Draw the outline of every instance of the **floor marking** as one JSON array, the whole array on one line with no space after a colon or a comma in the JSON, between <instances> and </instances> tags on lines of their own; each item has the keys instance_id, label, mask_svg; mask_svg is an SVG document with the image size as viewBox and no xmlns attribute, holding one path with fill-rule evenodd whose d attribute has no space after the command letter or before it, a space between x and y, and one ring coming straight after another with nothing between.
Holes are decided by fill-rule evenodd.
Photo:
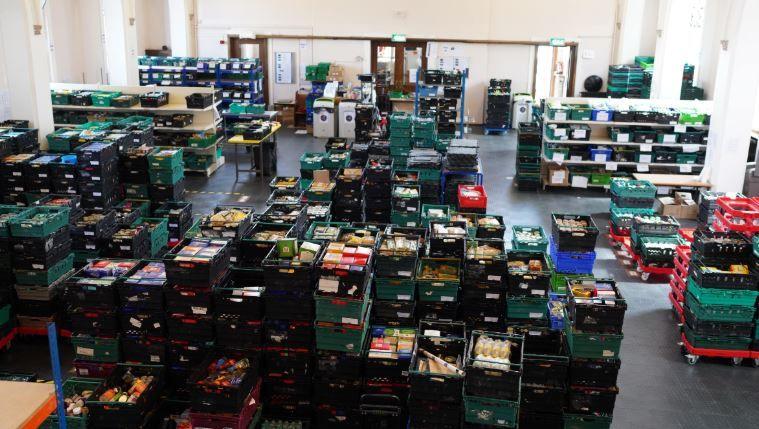
<instances>
[{"instance_id":1,"label":"floor marking","mask_svg":"<svg viewBox=\"0 0 759 429\"><path fill-rule=\"evenodd\" d=\"M240 192L227 192L207 191L186 190L187 193L202 194L222 195L231 196L243 196L246 195Z\"/></svg>"}]
</instances>

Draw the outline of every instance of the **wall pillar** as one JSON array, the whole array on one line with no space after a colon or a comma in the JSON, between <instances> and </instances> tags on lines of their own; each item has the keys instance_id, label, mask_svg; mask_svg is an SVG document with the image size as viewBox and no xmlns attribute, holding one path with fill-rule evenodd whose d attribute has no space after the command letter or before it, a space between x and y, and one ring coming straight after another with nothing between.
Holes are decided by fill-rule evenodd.
<instances>
[{"instance_id":1,"label":"wall pillar","mask_svg":"<svg viewBox=\"0 0 759 429\"><path fill-rule=\"evenodd\" d=\"M137 42L136 13L134 0L102 0L101 4L103 16L103 28L105 44L104 48L108 73L108 84L126 86L139 84L139 76L137 66Z\"/></svg>"},{"instance_id":2,"label":"wall pillar","mask_svg":"<svg viewBox=\"0 0 759 429\"><path fill-rule=\"evenodd\" d=\"M659 4L659 19L657 29L657 37L654 69L652 81L651 99L662 99L679 100L681 91L683 70L686 60L685 39L688 33L688 23L690 12L690 0L661 0Z\"/></svg>"}]
</instances>

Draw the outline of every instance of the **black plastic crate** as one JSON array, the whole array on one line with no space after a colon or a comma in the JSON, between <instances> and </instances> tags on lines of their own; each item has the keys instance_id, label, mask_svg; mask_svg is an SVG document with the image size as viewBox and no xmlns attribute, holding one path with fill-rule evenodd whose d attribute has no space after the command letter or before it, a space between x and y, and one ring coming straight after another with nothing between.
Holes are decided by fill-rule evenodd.
<instances>
[{"instance_id":1,"label":"black plastic crate","mask_svg":"<svg viewBox=\"0 0 759 429\"><path fill-rule=\"evenodd\" d=\"M92 399L86 401L86 405L89 411L88 416L88 426L98 428L140 428L146 417L156 406L165 381L164 367L160 365L149 365L117 364L110 376L93 392ZM124 377L129 371L134 377L152 376L153 380L136 400L135 402L105 402L96 400L108 389L122 386Z\"/></svg>"},{"instance_id":2,"label":"black plastic crate","mask_svg":"<svg viewBox=\"0 0 759 429\"><path fill-rule=\"evenodd\" d=\"M248 207L229 205L221 205L214 208L213 214L226 213L233 210L237 212L241 212L245 214L244 218L238 222L223 223L214 222L211 215L203 217L200 221L200 232L203 237L210 238L218 238L239 241L251 224L251 217L255 210L253 207Z\"/></svg>"},{"instance_id":3,"label":"black plastic crate","mask_svg":"<svg viewBox=\"0 0 759 429\"><path fill-rule=\"evenodd\" d=\"M520 382L522 374L522 362L524 339L521 335L508 335L483 331L473 331L467 352L465 383L465 392L469 395L507 400L518 400ZM500 365L485 359L481 360L477 359L476 346L477 340L483 337L490 337L511 342L515 345L511 349L510 365Z\"/></svg>"},{"instance_id":4,"label":"black plastic crate","mask_svg":"<svg viewBox=\"0 0 759 429\"><path fill-rule=\"evenodd\" d=\"M371 318L372 324L379 324L397 327L413 326L415 319L415 311L417 304L415 301L405 301L383 300L375 299L372 305L372 314Z\"/></svg>"},{"instance_id":5,"label":"black plastic crate","mask_svg":"<svg viewBox=\"0 0 759 429\"><path fill-rule=\"evenodd\" d=\"M316 274L315 261L320 259L326 246L320 243L320 248L314 258L314 261L298 261L290 259L279 258L279 253L276 246L272 246L267 255L265 255L261 264L265 281L268 288L281 290L302 291L308 291L312 290L316 281ZM308 240L305 240L319 245L318 241ZM299 246L305 241L298 241Z\"/></svg>"},{"instance_id":6,"label":"black plastic crate","mask_svg":"<svg viewBox=\"0 0 759 429\"><path fill-rule=\"evenodd\" d=\"M169 103L169 94L165 92L161 91L154 91L139 95L141 107L156 108L165 105Z\"/></svg>"},{"instance_id":7,"label":"black plastic crate","mask_svg":"<svg viewBox=\"0 0 759 429\"><path fill-rule=\"evenodd\" d=\"M184 239L167 254L163 259L166 269L167 279L169 283L190 286L208 287L217 283L228 269L230 253L228 242L224 240L202 239ZM192 243L202 243L208 245L219 246L219 251L209 258L188 260L179 258L179 254L183 248Z\"/></svg>"},{"instance_id":8,"label":"black plastic crate","mask_svg":"<svg viewBox=\"0 0 759 429\"><path fill-rule=\"evenodd\" d=\"M461 422L462 407L454 406L447 401L442 401L431 398L419 398L412 392L409 397L408 408L411 428L424 428L433 427L443 429L456 429L460 428Z\"/></svg>"},{"instance_id":9,"label":"black plastic crate","mask_svg":"<svg viewBox=\"0 0 759 429\"><path fill-rule=\"evenodd\" d=\"M164 337L166 330L165 314L161 312L126 307L122 307L119 311L119 316L121 327L121 332L126 335L133 336L145 336Z\"/></svg>"},{"instance_id":10,"label":"black plastic crate","mask_svg":"<svg viewBox=\"0 0 759 429\"><path fill-rule=\"evenodd\" d=\"M328 350L316 350L316 369L315 367L316 374L326 377L347 378L354 378L358 379L362 376L363 362L363 358L362 354Z\"/></svg>"},{"instance_id":11,"label":"black plastic crate","mask_svg":"<svg viewBox=\"0 0 759 429\"><path fill-rule=\"evenodd\" d=\"M111 310L87 308L69 308L67 312L71 322L72 331L89 335L96 336L115 337L119 331L119 323L118 316L115 310Z\"/></svg>"},{"instance_id":12,"label":"black plastic crate","mask_svg":"<svg viewBox=\"0 0 759 429\"><path fill-rule=\"evenodd\" d=\"M284 237L290 237L293 233L294 229L294 225L289 224L267 223L259 222L247 231L240 242L240 250L239 261L242 266L249 267L254 267L259 266L275 246L277 239L264 239L256 238L256 234L267 231L280 233Z\"/></svg>"},{"instance_id":13,"label":"black plastic crate","mask_svg":"<svg viewBox=\"0 0 759 429\"><path fill-rule=\"evenodd\" d=\"M587 413L609 415L613 414L616 398L619 392L618 388L614 387L605 389L600 389L571 386L568 395L568 408L571 412L589 414Z\"/></svg>"},{"instance_id":14,"label":"black plastic crate","mask_svg":"<svg viewBox=\"0 0 759 429\"><path fill-rule=\"evenodd\" d=\"M621 334L627 305L626 301L621 294L613 279L596 279L594 280L568 280L567 289L568 302L567 311L575 329L586 332ZM615 296L606 296L600 297L593 295L594 291L598 285L613 289ZM590 292L591 296L587 297L576 292L579 288Z\"/></svg>"},{"instance_id":15,"label":"black plastic crate","mask_svg":"<svg viewBox=\"0 0 759 429\"><path fill-rule=\"evenodd\" d=\"M471 240L467 242L467 253L464 262L464 268L461 282L465 285L478 285L478 289L487 287L487 285L499 286L506 283L506 279L504 276L507 270L507 261L505 251L505 243L501 240L480 239L476 240ZM480 246L488 246L499 250L500 254L491 256L479 255L475 249Z\"/></svg>"},{"instance_id":16,"label":"black plastic crate","mask_svg":"<svg viewBox=\"0 0 759 429\"><path fill-rule=\"evenodd\" d=\"M171 338L168 343L168 348L167 352L168 364L172 366L178 366L186 368L191 368L196 366L204 360L213 347L213 342L194 340L181 340ZM186 384L186 376L183 384Z\"/></svg>"},{"instance_id":17,"label":"black plastic crate","mask_svg":"<svg viewBox=\"0 0 759 429\"><path fill-rule=\"evenodd\" d=\"M529 384L523 383L521 387L520 404L522 410L540 411L550 413L560 413L562 410L565 391L563 387L549 386L534 384Z\"/></svg>"},{"instance_id":18,"label":"black plastic crate","mask_svg":"<svg viewBox=\"0 0 759 429\"><path fill-rule=\"evenodd\" d=\"M313 325L310 321L282 320L269 319L267 318L264 323L264 340L267 346L294 348L310 348L313 344L315 335Z\"/></svg>"},{"instance_id":19,"label":"black plastic crate","mask_svg":"<svg viewBox=\"0 0 759 429\"><path fill-rule=\"evenodd\" d=\"M172 185L154 184L149 184L149 193L152 201L157 202L174 201L178 201L183 199L185 188L185 178L180 178L177 182Z\"/></svg>"},{"instance_id":20,"label":"black plastic crate","mask_svg":"<svg viewBox=\"0 0 759 429\"><path fill-rule=\"evenodd\" d=\"M294 398L312 398L312 380L310 376L306 375L293 375L282 373L267 371L264 377L264 391L265 395L285 395Z\"/></svg>"},{"instance_id":21,"label":"black plastic crate","mask_svg":"<svg viewBox=\"0 0 759 429\"><path fill-rule=\"evenodd\" d=\"M167 340L159 337L131 336L121 336L121 357L124 362L129 363L137 363L159 365L167 363Z\"/></svg>"},{"instance_id":22,"label":"black plastic crate","mask_svg":"<svg viewBox=\"0 0 759 429\"><path fill-rule=\"evenodd\" d=\"M247 320L237 315L225 314L216 314L215 321L216 344L221 347L244 349L248 350L260 347L262 344L262 322L259 320Z\"/></svg>"},{"instance_id":23,"label":"black plastic crate","mask_svg":"<svg viewBox=\"0 0 759 429\"><path fill-rule=\"evenodd\" d=\"M716 337L752 337L754 323L746 323L726 322L718 321L700 320L692 310L686 304L683 308L685 320L689 328L696 334L701 336Z\"/></svg>"},{"instance_id":24,"label":"black plastic crate","mask_svg":"<svg viewBox=\"0 0 759 429\"><path fill-rule=\"evenodd\" d=\"M223 287L217 287L214 291L213 299L215 311L219 314L234 315L240 316L245 320L259 320L263 318L264 311L263 304L263 294L264 288L260 286L242 287L236 287L233 281Z\"/></svg>"},{"instance_id":25,"label":"black plastic crate","mask_svg":"<svg viewBox=\"0 0 759 429\"><path fill-rule=\"evenodd\" d=\"M707 263L701 261L697 255L693 254L689 263L688 272L690 280L703 288L711 288L741 290L756 290L758 274L752 265L748 265L749 270L748 274L743 274L735 272L731 272L730 267L733 263L724 261L719 262L715 261L711 261ZM722 271L714 272L708 271L707 267L713 267Z\"/></svg>"},{"instance_id":26,"label":"black plastic crate","mask_svg":"<svg viewBox=\"0 0 759 429\"><path fill-rule=\"evenodd\" d=\"M362 416L357 405L352 405L348 406L322 403L315 406L315 427L324 428L349 429L358 429L362 428Z\"/></svg>"},{"instance_id":27,"label":"black plastic crate","mask_svg":"<svg viewBox=\"0 0 759 429\"><path fill-rule=\"evenodd\" d=\"M190 221L192 217L192 202L172 201L166 201L159 208L154 211L154 217L163 217L168 218L169 222L168 229L176 229Z\"/></svg>"},{"instance_id":28,"label":"black plastic crate","mask_svg":"<svg viewBox=\"0 0 759 429\"><path fill-rule=\"evenodd\" d=\"M203 342L212 341L214 337L213 317L209 315L183 314L177 313L173 313L167 316L168 337L173 340L198 341Z\"/></svg>"},{"instance_id":29,"label":"black plastic crate","mask_svg":"<svg viewBox=\"0 0 759 429\"><path fill-rule=\"evenodd\" d=\"M292 293L267 289L264 294L265 310L266 319L291 320L313 320L314 314L313 297L311 293Z\"/></svg>"},{"instance_id":30,"label":"black plastic crate","mask_svg":"<svg viewBox=\"0 0 759 429\"><path fill-rule=\"evenodd\" d=\"M150 310L161 310L164 306L164 297L163 290L165 283L165 276L162 278L143 278L141 272L142 269L146 268L150 270L161 270L163 266L162 262L148 261L141 261L135 268L134 273L117 284L118 295L121 305Z\"/></svg>"},{"instance_id":31,"label":"black plastic crate","mask_svg":"<svg viewBox=\"0 0 759 429\"><path fill-rule=\"evenodd\" d=\"M291 375L306 375L310 374L313 367L312 351L308 348L297 348L275 347L267 346L264 350L263 366L265 374L272 373Z\"/></svg>"},{"instance_id":32,"label":"black plastic crate","mask_svg":"<svg viewBox=\"0 0 759 429\"><path fill-rule=\"evenodd\" d=\"M313 399L316 403L327 404L352 405L358 405L363 387L361 378L340 378L316 376L313 380Z\"/></svg>"},{"instance_id":33,"label":"black plastic crate","mask_svg":"<svg viewBox=\"0 0 759 429\"><path fill-rule=\"evenodd\" d=\"M150 256L150 231L146 225L138 225L132 228L124 228L116 232L107 242L108 253L110 257L125 258L145 258Z\"/></svg>"},{"instance_id":34,"label":"black plastic crate","mask_svg":"<svg viewBox=\"0 0 759 429\"><path fill-rule=\"evenodd\" d=\"M411 397L417 399L426 399L432 401L455 403L461 402L461 394L464 383L463 362L466 352L466 338L425 337L423 329L417 340L412 358L409 374L409 380ZM420 348L436 356L460 362L462 372L457 374L447 375L417 371L417 364L421 355Z\"/></svg>"},{"instance_id":35,"label":"black plastic crate","mask_svg":"<svg viewBox=\"0 0 759 429\"><path fill-rule=\"evenodd\" d=\"M535 297L546 298L551 290L550 280L551 278L551 273L545 253L537 251L526 251L516 250L507 252L507 258L508 264L520 262L523 263L527 270L519 270L514 267L508 268L508 288L510 296ZM530 261L539 261L541 268L540 270L530 270Z\"/></svg>"},{"instance_id":36,"label":"black plastic crate","mask_svg":"<svg viewBox=\"0 0 759 429\"><path fill-rule=\"evenodd\" d=\"M429 249L429 255L432 257L450 257L463 259L465 254L466 249L467 231L465 222L430 222ZM435 228L445 228L445 232L441 230ZM453 231L458 229L460 232Z\"/></svg>"},{"instance_id":37,"label":"black plastic crate","mask_svg":"<svg viewBox=\"0 0 759 429\"><path fill-rule=\"evenodd\" d=\"M552 216L552 234L557 246L557 250L562 251L577 251L581 252L594 250L599 231L591 217L586 215L556 214L555 212ZM579 222L585 225L576 227L567 225L559 226L560 222Z\"/></svg>"},{"instance_id":38,"label":"black plastic crate","mask_svg":"<svg viewBox=\"0 0 759 429\"><path fill-rule=\"evenodd\" d=\"M203 315L207 315L213 312L213 288L199 288L176 285L167 285L164 289L164 296L166 304L166 311L172 313L181 313Z\"/></svg>"},{"instance_id":39,"label":"black plastic crate","mask_svg":"<svg viewBox=\"0 0 759 429\"><path fill-rule=\"evenodd\" d=\"M448 322L456 320L459 303L455 302L441 302L419 301L416 307L416 318L419 320L429 319L427 320L443 321Z\"/></svg>"},{"instance_id":40,"label":"black plastic crate","mask_svg":"<svg viewBox=\"0 0 759 429\"><path fill-rule=\"evenodd\" d=\"M752 243L742 235L735 232L718 232L700 229L697 229L694 233L694 239L691 246L693 253L703 260L718 260L747 261L752 258Z\"/></svg>"},{"instance_id":41,"label":"black plastic crate","mask_svg":"<svg viewBox=\"0 0 759 429\"><path fill-rule=\"evenodd\" d=\"M569 366L569 384L573 386L581 386L597 388L610 388L616 386L618 374L621 364L621 360L617 359L597 359L571 358Z\"/></svg>"},{"instance_id":42,"label":"black plastic crate","mask_svg":"<svg viewBox=\"0 0 759 429\"><path fill-rule=\"evenodd\" d=\"M214 98L212 93L194 93L185 97L187 109L205 109L213 104L213 98Z\"/></svg>"},{"instance_id":43,"label":"black plastic crate","mask_svg":"<svg viewBox=\"0 0 759 429\"><path fill-rule=\"evenodd\" d=\"M245 354L236 352L227 351L213 353L199 365L197 369L188 380L188 389L190 393L192 411L224 413L239 413L243 406L243 403L250 393L260 381L258 377L258 361L250 358ZM248 360L248 366L243 372L237 385L223 384L204 382L218 361L225 358L234 359L238 364L244 360Z\"/></svg>"},{"instance_id":44,"label":"black plastic crate","mask_svg":"<svg viewBox=\"0 0 759 429\"><path fill-rule=\"evenodd\" d=\"M407 235L403 235L408 239L416 242L417 251L411 252L399 251L387 249L383 250L383 242L390 240L394 240L397 236L388 234L381 234L379 241L379 250L375 258L374 271L375 277L412 278L416 270L419 242L419 236Z\"/></svg>"}]
</instances>

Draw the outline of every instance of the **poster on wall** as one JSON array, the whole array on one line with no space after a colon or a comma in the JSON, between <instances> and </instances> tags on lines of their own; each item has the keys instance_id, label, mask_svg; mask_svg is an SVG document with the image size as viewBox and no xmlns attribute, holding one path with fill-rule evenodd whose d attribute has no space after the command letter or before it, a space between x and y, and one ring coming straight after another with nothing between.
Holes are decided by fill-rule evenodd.
<instances>
[{"instance_id":1,"label":"poster on wall","mask_svg":"<svg viewBox=\"0 0 759 429\"><path fill-rule=\"evenodd\" d=\"M294 52L275 52L275 83L280 84L289 84L293 83L293 64L292 60Z\"/></svg>"}]
</instances>

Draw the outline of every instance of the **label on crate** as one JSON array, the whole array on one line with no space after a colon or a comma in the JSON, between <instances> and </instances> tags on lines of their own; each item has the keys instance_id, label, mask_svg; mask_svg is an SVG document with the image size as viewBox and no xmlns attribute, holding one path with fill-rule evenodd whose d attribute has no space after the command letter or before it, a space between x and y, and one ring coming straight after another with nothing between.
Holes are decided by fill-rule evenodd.
<instances>
[{"instance_id":1,"label":"label on crate","mask_svg":"<svg viewBox=\"0 0 759 429\"><path fill-rule=\"evenodd\" d=\"M93 176L90 178L94 181L100 181L101 179L101 178L97 176Z\"/></svg>"},{"instance_id":2,"label":"label on crate","mask_svg":"<svg viewBox=\"0 0 759 429\"><path fill-rule=\"evenodd\" d=\"M14 187L14 191L21 192L25 191L24 190L24 187Z\"/></svg>"},{"instance_id":3,"label":"label on crate","mask_svg":"<svg viewBox=\"0 0 759 429\"><path fill-rule=\"evenodd\" d=\"M630 141L629 138L630 137L628 133L618 133L616 139L616 141L622 143L626 143Z\"/></svg>"},{"instance_id":4,"label":"label on crate","mask_svg":"<svg viewBox=\"0 0 759 429\"><path fill-rule=\"evenodd\" d=\"M346 324L358 325L359 323L358 319L354 318L344 317L341 318L341 323Z\"/></svg>"},{"instance_id":5,"label":"label on crate","mask_svg":"<svg viewBox=\"0 0 759 429\"><path fill-rule=\"evenodd\" d=\"M416 226L416 222L410 221L411 222L407 222L407 226L411 227L415 227Z\"/></svg>"},{"instance_id":6,"label":"label on crate","mask_svg":"<svg viewBox=\"0 0 759 429\"><path fill-rule=\"evenodd\" d=\"M44 269L44 265L42 264L32 264L33 269L39 270L43 270Z\"/></svg>"},{"instance_id":7,"label":"label on crate","mask_svg":"<svg viewBox=\"0 0 759 429\"><path fill-rule=\"evenodd\" d=\"M94 355L94 350L95 349L78 346L76 348L76 354L91 357L95 356Z\"/></svg>"},{"instance_id":8,"label":"label on crate","mask_svg":"<svg viewBox=\"0 0 759 429\"><path fill-rule=\"evenodd\" d=\"M554 152L552 155L552 161L560 163L564 161L565 157L565 154L560 152L558 153Z\"/></svg>"},{"instance_id":9,"label":"label on crate","mask_svg":"<svg viewBox=\"0 0 759 429\"><path fill-rule=\"evenodd\" d=\"M14 172L16 171L12 172L13 177L14 176L18 176L17 177L22 175L22 173L20 172Z\"/></svg>"},{"instance_id":10,"label":"label on crate","mask_svg":"<svg viewBox=\"0 0 759 429\"><path fill-rule=\"evenodd\" d=\"M64 177L68 179L73 179L74 177L74 175L70 174L65 174Z\"/></svg>"},{"instance_id":11,"label":"label on crate","mask_svg":"<svg viewBox=\"0 0 759 429\"><path fill-rule=\"evenodd\" d=\"M598 153L594 155L594 161L597 162L606 162L607 160L607 154L603 153Z\"/></svg>"},{"instance_id":12,"label":"label on crate","mask_svg":"<svg viewBox=\"0 0 759 429\"><path fill-rule=\"evenodd\" d=\"M233 256L230 256L230 262L232 263L236 263L237 261L237 257Z\"/></svg>"},{"instance_id":13,"label":"label on crate","mask_svg":"<svg viewBox=\"0 0 759 429\"><path fill-rule=\"evenodd\" d=\"M484 321L486 322L497 323L499 319L498 317L486 317L488 316L484 317Z\"/></svg>"},{"instance_id":14,"label":"label on crate","mask_svg":"<svg viewBox=\"0 0 759 429\"><path fill-rule=\"evenodd\" d=\"M529 330L528 335L533 336L540 336L541 334L541 332L539 331L530 331Z\"/></svg>"},{"instance_id":15,"label":"label on crate","mask_svg":"<svg viewBox=\"0 0 759 429\"><path fill-rule=\"evenodd\" d=\"M178 224L173 223L169 223L168 226L170 228L177 228L178 226Z\"/></svg>"},{"instance_id":16,"label":"label on crate","mask_svg":"<svg viewBox=\"0 0 759 429\"><path fill-rule=\"evenodd\" d=\"M156 329L160 329L161 327L161 326L160 322L156 322L153 324L153 328Z\"/></svg>"},{"instance_id":17,"label":"label on crate","mask_svg":"<svg viewBox=\"0 0 759 429\"><path fill-rule=\"evenodd\" d=\"M339 280L322 277L319 280L318 289L325 292L329 292L334 293L338 292L339 286Z\"/></svg>"},{"instance_id":18,"label":"label on crate","mask_svg":"<svg viewBox=\"0 0 759 429\"><path fill-rule=\"evenodd\" d=\"M554 120L561 121L563 121L567 120L567 115L565 111L558 111L554 113Z\"/></svg>"},{"instance_id":19,"label":"label on crate","mask_svg":"<svg viewBox=\"0 0 759 429\"><path fill-rule=\"evenodd\" d=\"M160 356L156 355L150 355L150 361L154 363L161 363Z\"/></svg>"},{"instance_id":20,"label":"label on crate","mask_svg":"<svg viewBox=\"0 0 759 429\"><path fill-rule=\"evenodd\" d=\"M397 317L400 318L408 318L410 317L410 313L402 312L397 312Z\"/></svg>"},{"instance_id":21,"label":"label on crate","mask_svg":"<svg viewBox=\"0 0 759 429\"><path fill-rule=\"evenodd\" d=\"M650 154L642 154L642 152L639 156L639 162L642 163L651 163L652 157L652 155Z\"/></svg>"},{"instance_id":22,"label":"label on crate","mask_svg":"<svg viewBox=\"0 0 759 429\"><path fill-rule=\"evenodd\" d=\"M637 171L640 172L648 172L649 170L649 166L646 164L638 164L637 167Z\"/></svg>"},{"instance_id":23,"label":"label on crate","mask_svg":"<svg viewBox=\"0 0 759 429\"><path fill-rule=\"evenodd\" d=\"M486 293L485 298L488 299L496 299L496 300L500 298L500 294L498 293Z\"/></svg>"},{"instance_id":24,"label":"label on crate","mask_svg":"<svg viewBox=\"0 0 759 429\"><path fill-rule=\"evenodd\" d=\"M94 232L92 231L84 231L84 235L87 236L94 236Z\"/></svg>"},{"instance_id":25,"label":"label on crate","mask_svg":"<svg viewBox=\"0 0 759 429\"><path fill-rule=\"evenodd\" d=\"M501 281L501 276L499 275L488 275L487 278L488 281Z\"/></svg>"},{"instance_id":26,"label":"label on crate","mask_svg":"<svg viewBox=\"0 0 759 429\"><path fill-rule=\"evenodd\" d=\"M93 196L98 197L102 196L102 193L100 192L93 192Z\"/></svg>"},{"instance_id":27,"label":"label on crate","mask_svg":"<svg viewBox=\"0 0 759 429\"><path fill-rule=\"evenodd\" d=\"M676 135L674 134L663 134L663 143L675 143L676 141Z\"/></svg>"},{"instance_id":28,"label":"label on crate","mask_svg":"<svg viewBox=\"0 0 759 429\"><path fill-rule=\"evenodd\" d=\"M130 324L135 327L137 328L141 328L142 326L142 325L141 321L133 317L132 316L129 320Z\"/></svg>"},{"instance_id":29,"label":"label on crate","mask_svg":"<svg viewBox=\"0 0 759 429\"><path fill-rule=\"evenodd\" d=\"M236 234L235 231L228 231L228 230L222 232L222 237L234 238Z\"/></svg>"},{"instance_id":30,"label":"label on crate","mask_svg":"<svg viewBox=\"0 0 759 429\"><path fill-rule=\"evenodd\" d=\"M409 295L398 295L396 296L397 300L402 300L406 301L411 300L411 296Z\"/></svg>"},{"instance_id":31,"label":"label on crate","mask_svg":"<svg viewBox=\"0 0 759 429\"><path fill-rule=\"evenodd\" d=\"M42 178L46 178L49 176L45 173L40 173L39 172L38 177Z\"/></svg>"},{"instance_id":32,"label":"label on crate","mask_svg":"<svg viewBox=\"0 0 759 429\"><path fill-rule=\"evenodd\" d=\"M609 121L609 113L606 111L598 111L596 114L596 121Z\"/></svg>"},{"instance_id":33,"label":"label on crate","mask_svg":"<svg viewBox=\"0 0 759 429\"><path fill-rule=\"evenodd\" d=\"M640 151L643 152L651 152L653 147L651 144L641 144L640 147ZM643 155L641 155L641 162L650 162L650 160L648 161L642 161L643 157Z\"/></svg>"},{"instance_id":34,"label":"label on crate","mask_svg":"<svg viewBox=\"0 0 759 429\"><path fill-rule=\"evenodd\" d=\"M416 212L417 210L417 208L415 207L407 207L407 211L412 212Z\"/></svg>"},{"instance_id":35,"label":"label on crate","mask_svg":"<svg viewBox=\"0 0 759 429\"><path fill-rule=\"evenodd\" d=\"M617 171L618 167L618 164L615 162L606 162L605 167L606 170L609 171Z\"/></svg>"},{"instance_id":36,"label":"label on crate","mask_svg":"<svg viewBox=\"0 0 759 429\"><path fill-rule=\"evenodd\" d=\"M691 173L692 171L692 167L693 166L685 164L687 165L680 165L679 168L680 173Z\"/></svg>"},{"instance_id":37,"label":"label on crate","mask_svg":"<svg viewBox=\"0 0 759 429\"><path fill-rule=\"evenodd\" d=\"M687 129L686 125L683 125L679 124L674 126L674 132L679 133L683 133L687 131Z\"/></svg>"},{"instance_id":38,"label":"label on crate","mask_svg":"<svg viewBox=\"0 0 759 429\"><path fill-rule=\"evenodd\" d=\"M441 296L441 301L444 302L452 302L454 301L454 297L452 296Z\"/></svg>"},{"instance_id":39,"label":"label on crate","mask_svg":"<svg viewBox=\"0 0 759 429\"><path fill-rule=\"evenodd\" d=\"M94 250L96 249L96 245L92 244L86 244L85 247L86 250Z\"/></svg>"},{"instance_id":40,"label":"label on crate","mask_svg":"<svg viewBox=\"0 0 759 429\"><path fill-rule=\"evenodd\" d=\"M570 156L570 161L583 161L582 156L575 155L571 155L573 156Z\"/></svg>"},{"instance_id":41,"label":"label on crate","mask_svg":"<svg viewBox=\"0 0 759 429\"><path fill-rule=\"evenodd\" d=\"M542 318L544 314L539 312L530 312L529 314L529 318Z\"/></svg>"},{"instance_id":42,"label":"label on crate","mask_svg":"<svg viewBox=\"0 0 759 429\"><path fill-rule=\"evenodd\" d=\"M91 166L92 165L96 165L95 166L99 165L99 161L93 160L94 161L90 161Z\"/></svg>"},{"instance_id":43,"label":"label on crate","mask_svg":"<svg viewBox=\"0 0 759 429\"><path fill-rule=\"evenodd\" d=\"M118 247L120 247L120 250L128 251L131 250L131 246L122 246L124 245Z\"/></svg>"},{"instance_id":44,"label":"label on crate","mask_svg":"<svg viewBox=\"0 0 759 429\"><path fill-rule=\"evenodd\" d=\"M207 314L207 307L200 307L192 306L191 309L193 314L198 314L203 315Z\"/></svg>"},{"instance_id":45,"label":"label on crate","mask_svg":"<svg viewBox=\"0 0 759 429\"><path fill-rule=\"evenodd\" d=\"M603 350L602 354L604 358L605 357L614 357L615 353L613 351L609 350Z\"/></svg>"},{"instance_id":46,"label":"label on crate","mask_svg":"<svg viewBox=\"0 0 759 429\"><path fill-rule=\"evenodd\" d=\"M441 336L441 334L439 330L434 330L428 329L424 331L423 335L426 336L433 337L437 337Z\"/></svg>"},{"instance_id":47,"label":"label on crate","mask_svg":"<svg viewBox=\"0 0 759 429\"><path fill-rule=\"evenodd\" d=\"M532 290L531 293L533 295L545 296L545 291L543 290Z\"/></svg>"},{"instance_id":48,"label":"label on crate","mask_svg":"<svg viewBox=\"0 0 759 429\"><path fill-rule=\"evenodd\" d=\"M694 153L699 151L699 145L697 144L684 144L683 147L683 152L686 153Z\"/></svg>"},{"instance_id":49,"label":"label on crate","mask_svg":"<svg viewBox=\"0 0 759 429\"><path fill-rule=\"evenodd\" d=\"M411 271L398 271L397 274L398 276L403 277L409 277L412 275Z\"/></svg>"},{"instance_id":50,"label":"label on crate","mask_svg":"<svg viewBox=\"0 0 759 429\"><path fill-rule=\"evenodd\" d=\"M576 139L583 139L586 137L587 133L585 129L578 129L573 131L573 138Z\"/></svg>"},{"instance_id":51,"label":"label on crate","mask_svg":"<svg viewBox=\"0 0 759 429\"><path fill-rule=\"evenodd\" d=\"M438 282L434 282L430 284L432 285L430 286L443 287L444 285L444 283Z\"/></svg>"},{"instance_id":52,"label":"label on crate","mask_svg":"<svg viewBox=\"0 0 759 429\"><path fill-rule=\"evenodd\" d=\"M232 291L232 295L235 296L244 296L244 290L240 289L235 289Z\"/></svg>"},{"instance_id":53,"label":"label on crate","mask_svg":"<svg viewBox=\"0 0 759 429\"><path fill-rule=\"evenodd\" d=\"M588 177L584 176L572 176L571 186L573 187L580 188L587 188L588 186Z\"/></svg>"}]
</instances>

